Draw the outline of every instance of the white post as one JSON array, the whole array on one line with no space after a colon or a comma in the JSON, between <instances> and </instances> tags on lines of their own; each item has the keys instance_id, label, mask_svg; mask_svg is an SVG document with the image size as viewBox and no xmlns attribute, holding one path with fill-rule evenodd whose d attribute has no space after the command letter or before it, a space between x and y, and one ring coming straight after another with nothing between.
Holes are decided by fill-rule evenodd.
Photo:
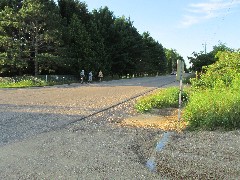
<instances>
[{"instance_id":1,"label":"white post","mask_svg":"<svg viewBox=\"0 0 240 180\"><path fill-rule=\"evenodd\" d=\"M47 74L45 80L46 78L46 83L48 79L47 80Z\"/></svg>"},{"instance_id":2,"label":"white post","mask_svg":"<svg viewBox=\"0 0 240 180\"><path fill-rule=\"evenodd\" d=\"M182 101L181 99L183 86L182 88L182 78L183 70L182 61L178 60L177 62L178 64L177 68L178 66L178 76L180 83L179 90L180 88L179 95L179 102L178 117L178 129L180 132L180 128L181 114L181 107Z\"/></svg>"}]
</instances>

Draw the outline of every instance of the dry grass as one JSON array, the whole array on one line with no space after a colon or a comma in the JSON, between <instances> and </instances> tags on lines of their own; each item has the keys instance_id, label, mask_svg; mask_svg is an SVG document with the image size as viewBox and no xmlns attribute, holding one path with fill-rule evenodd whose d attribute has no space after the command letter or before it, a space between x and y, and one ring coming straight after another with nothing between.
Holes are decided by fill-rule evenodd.
<instances>
[{"instance_id":1,"label":"dry grass","mask_svg":"<svg viewBox=\"0 0 240 180\"><path fill-rule=\"evenodd\" d=\"M174 108L167 108L163 109L154 109L151 113L145 114L141 114L137 116L131 117L123 120L120 124L122 126L132 127L147 128L155 128L160 129L166 131L181 131L185 129L186 125L186 123L182 121L181 120L179 124L178 117L178 109Z\"/></svg>"}]
</instances>

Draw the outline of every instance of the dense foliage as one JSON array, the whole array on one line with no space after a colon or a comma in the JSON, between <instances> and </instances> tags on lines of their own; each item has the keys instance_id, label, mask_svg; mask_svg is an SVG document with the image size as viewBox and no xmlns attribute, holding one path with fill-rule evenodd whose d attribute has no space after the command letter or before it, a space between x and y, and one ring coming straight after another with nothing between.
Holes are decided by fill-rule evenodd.
<instances>
[{"instance_id":1,"label":"dense foliage","mask_svg":"<svg viewBox=\"0 0 240 180\"><path fill-rule=\"evenodd\" d=\"M217 128L232 129L236 128L240 128L240 84L239 86L240 78L240 52L227 52L218 52L217 55L218 59L217 62L205 68L205 73L201 75L200 79L196 79L192 80L193 88L195 92L190 96L189 102L186 107L184 112L184 116L185 120L189 123L189 128L194 129L208 129L212 130Z\"/></svg>"},{"instance_id":2,"label":"dense foliage","mask_svg":"<svg viewBox=\"0 0 240 180\"><path fill-rule=\"evenodd\" d=\"M193 55L192 57L188 57L189 61L192 65L192 68L191 66L190 70L195 71L201 72L203 67L210 65L214 63L218 60L218 57L215 55L220 51L222 52L227 51L231 52L233 51L232 49L228 47L224 44L220 42L218 45L214 46L213 45L213 50L208 53L202 51L198 53L197 52L193 52L192 55Z\"/></svg>"},{"instance_id":3,"label":"dense foliage","mask_svg":"<svg viewBox=\"0 0 240 180\"><path fill-rule=\"evenodd\" d=\"M213 64L203 68L205 72L206 73L201 74L201 77L198 79L192 79L191 82L194 88L215 88L224 86L225 87L231 86L234 79L239 76L240 72L240 52L234 52L224 51L226 52L219 51L216 56L219 59Z\"/></svg>"},{"instance_id":4,"label":"dense foliage","mask_svg":"<svg viewBox=\"0 0 240 180\"><path fill-rule=\"evenodd\" d=\"M165 50L161 44L152 38L148 32L140 34L133 24L130 18L121 17L117 17L106 7L102 7L89 12L86 3L75 0L58 0L58 5L52 0L14 0L10 1L4 0L0 2L0 76L11 76L29 74L29 75L48 74L67 74L78 75L81 69L85 69L86 72L93 71L95 76L101 69L105 75L112 75L141 74L146 73L150 74L157 73L165 73L176 66L176 58L171 59L177 52L172 52L172 56L166 57Z\"/></svg>"}]
</instances>

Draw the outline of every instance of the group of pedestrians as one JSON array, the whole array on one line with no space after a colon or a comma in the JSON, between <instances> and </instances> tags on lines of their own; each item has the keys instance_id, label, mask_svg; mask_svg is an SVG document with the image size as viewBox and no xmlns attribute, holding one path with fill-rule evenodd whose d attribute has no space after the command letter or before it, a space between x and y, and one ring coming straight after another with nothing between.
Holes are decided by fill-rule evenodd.
<instances>
[{"instance_id":1,"label":"group of pedestrians","mask_svg":"<svg viewBox=\"0 0 240 180\"><path fill-rule=\"evenodd\" d=\"M83 69L80 73L80 79L81 85L84 81L85 77L85 72ZM88 74L88 81L86 82L91 83L92 81L92 79L93 75L91 70ZM98 74L99 81L101 82L103 77L103 74L101 70L100 70Z\"/></svg>"}]
</instances>

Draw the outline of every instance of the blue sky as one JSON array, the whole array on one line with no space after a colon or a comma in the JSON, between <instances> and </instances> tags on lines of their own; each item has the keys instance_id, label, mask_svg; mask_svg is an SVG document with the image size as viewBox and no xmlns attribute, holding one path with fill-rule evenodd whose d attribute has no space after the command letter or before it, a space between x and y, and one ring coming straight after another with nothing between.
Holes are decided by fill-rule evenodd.
<instances>
[{"instance_id":1,"label":"blue sky","mask_svg":"<svg viewBox=\"0 0 240 180\"><path fill-rule=\"evenodd\" d=\"M165 47L168 48L176 49L179 54L184 58L187 64L188 64L187 56L191 56L192 52L197 52L204 51L204 44L206 43L207 52L211 51L213 46L219 44L219 41L226 44L229 47L237 49L240 48L240 25L239 21L240 15L240 0L85 0L85 2L88 6L89 11L106 6L112 11L116 17L124 15L126 17L130 17L140 34L147 30L151 36Z\"/></svg>"}]
</instances>

